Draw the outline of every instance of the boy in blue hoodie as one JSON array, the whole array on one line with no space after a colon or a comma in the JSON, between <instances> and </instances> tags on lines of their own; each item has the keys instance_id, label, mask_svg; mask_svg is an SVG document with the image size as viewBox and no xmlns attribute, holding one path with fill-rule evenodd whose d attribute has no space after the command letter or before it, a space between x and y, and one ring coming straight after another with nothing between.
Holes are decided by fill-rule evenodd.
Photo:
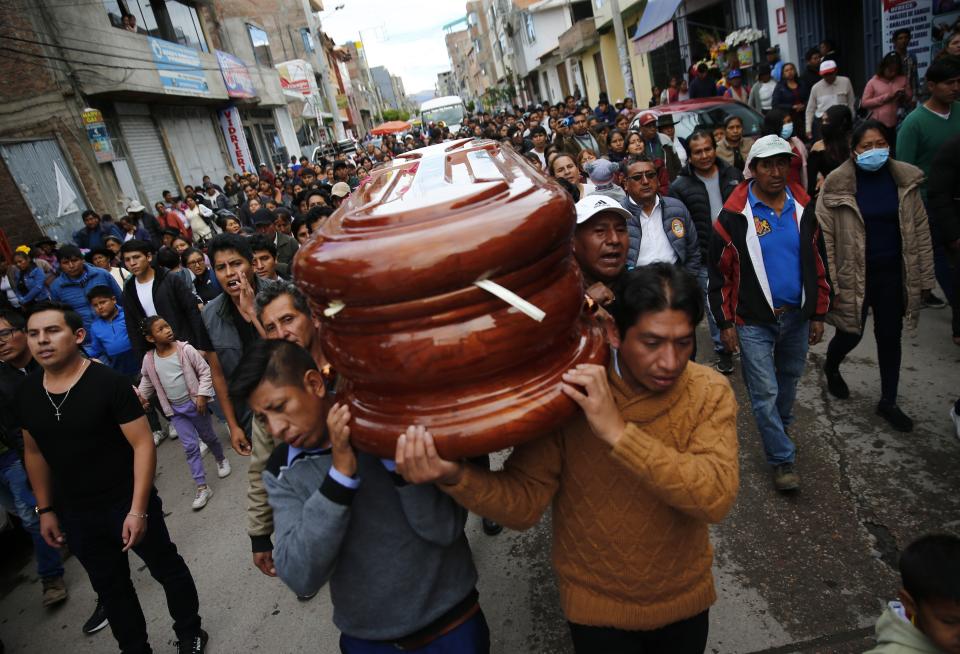
<instances>
[{"instance_id":1,"label":"boy in blue hoodie","mask_svg":"<svg viewBox=\"0 0 960 654\"><path fill-rule=\"evenodd\" d=\"M93 287L87 294L87 298L96 317L90 327L89 343L85 348L89 356L100 360L118 372L132 378L140 373L140 363L132 347L126 328L126 323L123 309L119 305L112 289L106 286L101 285Z\"/></svg>"}]
</instances>

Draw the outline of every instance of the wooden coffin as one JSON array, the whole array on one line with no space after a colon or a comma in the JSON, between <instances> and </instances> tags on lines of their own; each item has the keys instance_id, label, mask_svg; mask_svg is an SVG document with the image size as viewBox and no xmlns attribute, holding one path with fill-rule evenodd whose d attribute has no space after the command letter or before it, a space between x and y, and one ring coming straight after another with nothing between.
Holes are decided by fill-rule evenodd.
<instances>
[{"instance_id":1,"label":"wooden coffin","mask_svg":"<svg viewBox=\"0 0 960 654\"><path fill-rule=\"evenodd\" d=\"M429 428L444 458L475 456L512 446L548 432L569 418L578 407L560 391L560 376L576 363L607 363L607 347L601 330L583 310L583 282L570 250L576 214L570 195L544 177L516 153L492 141L459 140L412 151L376 171L301 248L293 264L294 278L323 318L322 343L325 354L343 378L342 397L352 408L351 438L359 449L392 459L399 434L413 424ZM546 312L540 323L473 283L486 278L497 283Z\"/></svg>"}]
</instances>

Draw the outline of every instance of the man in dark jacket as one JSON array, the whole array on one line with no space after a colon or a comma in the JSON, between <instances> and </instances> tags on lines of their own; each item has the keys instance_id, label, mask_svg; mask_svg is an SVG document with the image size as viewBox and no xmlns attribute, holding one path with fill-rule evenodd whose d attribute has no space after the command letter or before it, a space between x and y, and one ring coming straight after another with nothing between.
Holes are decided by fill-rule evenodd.
<instances>
[{"instance_id":1,"label":"man in dark jacket","mask_svg":"<svg viewBox=\"0 0 960 654\"><path fill-rule=\"evenodd\" d=\"M145 241L132 240L123 244L121 250L125 266L135 276L126 282L123 292L123 305L130 342L140 359L148 348L141 330L141 324L148 316L159 315L169 323L178 340L186 341L201 352L210 351L212 347L198 307L202 303L180 276L173 274L161 267L153 268L152 246Z\"/></svg>"},{"instance_id":2,"label":"man in dark jacket","mask_svg":"<svg viewBox=\"0 0 960 654\"><path fill-rule=\"evenodd\" d=\"M697 240L697 232L689 213L684 205L676 199L660 196L657 190L657 171L654 163L646 154L629 160L625 185L627 197L623 205L633 216L627 223L629 235L629 245L626 264L628 269L661 261L681 266L696 278L699 274L701 263L701 255Z\"/></svg>"},{"instance_id":3,"label":"man in dark jacket","mask_svg":"<svg viewBox=\"0 0 960 654\"><path fill-rule=\"evenodd\" d=\"M289 211L284 208L279 208L274 213L266 209L259 210L253 217L254 225L257 232L272 241L276 248L276 270L279 275L290 279L290 268L292 260L298 249L299 245L295 238L276 230L276 219L278 215L285 215L289 221Z\"/></svg>"},{"instance_id":4,"label":"man in dark jacket","mask_svg":"<svg viewBox=\"0 0 960 654\"><path fill-rule=\"evenodd\" d=\"M960 186L960 134L945 141L932 159L927 189L928 197L928 209L933 227L932 233L938 237L952 265L953 279L953 297L949 298L952 311L952 332L954 344L960 345L960 200L957 195L957 190ZM954 425L956 436L960 440L960 399L957 399L950 412Z\"/></svg>"},{"instance_id":5,"label":"man in dark jacket","mask_svg":"<svg viewBox=\"0 0 960 654\"><path fill-rule=\"evenodd\" d=\"M708 76L708 68L706 64L700 63L697 67L695 76L691 80L689 84L689 93L691 99L707 97L714 97L718 95L716 85Z\"/></svg>"},{"instance_id":6,"label":"man in dark jacket","mask_svg":"<svg viewBox=\"0 0 960 654\"><path fill-rule=\"evenodd\" d=\"M679 199L687 207L696 228L702 259L706 263L714 223L723 207L724 203L743 178L740 171L717 158L714 138L711 131L704 129L695 132L688 138L689 162L681 170L676 180L670 185L669 196ZM717 358L716 367L721 373L729 375L734 371L733 353L725 348L720 337L720 332L709 310L706 315ZM709 279L707 268L704 264L700 270L699 281L706 297Z\"/></svg>"},{"instance_id":7,"label":"man in dark jacket","mask_svg":"<svg viewBox=\"0 0 960 654\"><path fill-rule=\"evenodd\" d=\"M88 209L83 212L82 217L84 224L84 228L74 233L73 237L74 241L79 248L90 249L104 246L104 237L112 235L122 239L122 235L117 227L113 225L103 225L99 216L95 211Z\"/></svg>"},{"instance_id":8,"label":"man in dark jacket","mask_svg":"<svg viewBox=\"0 0 960 654\"><path fill-rule=\"evenodd\" d=\"M797 385L805 367L807 349L822 339L824 318L829 309L832 292L827 270L824 242L812 203L804 190L798 185L788 186L787 177L793 152L789 143L774 134L757 139L748 156L753 179L741 183L729 197L714 226L709 251L709 306L719 327L724 345L732 352L740 348L743 372L768 463L773 467L774 487L780 492L798 490L800 479L794 469L796 448L786 430L790 426Z\"/></svg>"}]
</instances>

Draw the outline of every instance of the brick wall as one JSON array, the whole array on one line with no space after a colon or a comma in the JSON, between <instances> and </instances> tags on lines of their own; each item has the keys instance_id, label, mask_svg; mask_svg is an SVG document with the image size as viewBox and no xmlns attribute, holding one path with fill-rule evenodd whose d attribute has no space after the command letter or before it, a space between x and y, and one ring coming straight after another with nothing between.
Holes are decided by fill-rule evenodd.
<instances>
[{"instance_id":1,"label":"brick wall","mask_svg":"<svg viewBox=\"0 0 960 654\"><path fill-rule=\"evenodd\" d=\"M33 43L3 39L4 47L21 51L17 53L5 51L0 59L0 80L4 81L0 86L0 103L31 99L46 93L57 91L59 87L52 70L64 64L42 58L37 55L56 55L49 48ZM46 34L44 28L39 28L40 34L33 28L32 13L23 10L24 3L0 2L0 25L4 26L4 35L28 41L43 42L52 42L52 38Z\"/></svg>"}]
</instances>

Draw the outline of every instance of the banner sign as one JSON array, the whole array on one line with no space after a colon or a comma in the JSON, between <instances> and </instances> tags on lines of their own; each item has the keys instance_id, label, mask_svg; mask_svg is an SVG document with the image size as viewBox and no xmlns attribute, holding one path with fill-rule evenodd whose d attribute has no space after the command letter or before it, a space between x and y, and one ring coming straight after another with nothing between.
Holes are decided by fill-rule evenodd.
<instances>
[{"instance_id":1,"label":"banner sign","mask_svg":"<svg viewBox=\"0 0 960 654\"><path fill-rule=\"evenodd\" d=\"M294 59L274 65L279 72L282 90L286 93L308 97L317 92L316 80L313 68L308 62L298 59Z\"/></svg>"},{"instance_id":2,"label":"banner sign","mask_svg":"<svg viewBox=\"0 0 960 654\"><path fill-rule=\"evenodd\" d=\"M239 112L236 107L228 107L218 111L220 123L234 169L236 171L244 173L251 172L256 172L241 123Z\"/></svg>"},{"instance_id":3,"label":"banner sign","mask_svg":"<svg viewBox=\"0 0 960 654\"><path fill-rule=\"evenodd\" d=\"M882 4L882 29L883 39L882 52L887 53L893 51L892 35L897 29L906 28L911 31L911 38L907 51L917 59L918 79L922 82L933 55L931 34L934 22L933 15L933 0L879 0Z\"/></svg>"},{"instance_id":4,"label":"banner sign","mask_svg":"<svg viewBox=\"0 0 960 654\"><path fill-rule=\"evenodd\" d=\"M210 96L210 91L202 65L199 52L195 49L148 36L153 60L158 70L161 83L165 93L181 95L202 96Z\"/></svg>"},{"instance_id":5,"label":"banner sign","mask_svg":"<svg viewBox=\"0 0 960 654\"><path fill-rule=\"evenodd\" d=\"M256 92L250 72L244 62L236 56L219 50L215 50L216 55L229 97L236 98L251 98L256 97Z\"/></svg>"},{"instance_id":6,"label":"banner sign","mask_svg":"<svg viewBox=\"0 0 960 654\"><path fill-rule=\"evenodd\" d=\"M83 124L89 141L94 151L97 163L111 162L114 158L114 154L108 132L102 114L99 110L91 108L84 108L81 114Z\"/></svg>"}]
</instances>

